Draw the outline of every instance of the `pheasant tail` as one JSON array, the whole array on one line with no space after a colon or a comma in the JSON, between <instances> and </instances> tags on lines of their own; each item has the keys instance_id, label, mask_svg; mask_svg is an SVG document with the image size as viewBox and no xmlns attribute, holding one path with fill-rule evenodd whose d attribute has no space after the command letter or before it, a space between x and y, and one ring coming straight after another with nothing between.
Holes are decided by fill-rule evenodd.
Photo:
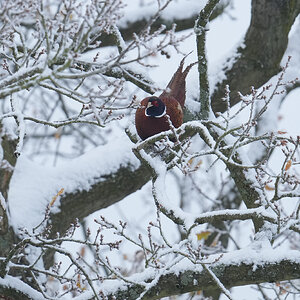
<instances>
[{"instance_id":1,"label":"pheasant tail","mask_svg":"<svg viewBox=\"0 0 300 300\"><path fill-rule=\"evenodd\" d=\"M161 95L160 97L169 96L171 96L175 98L180 104L182 108L184 107L186 92L186 82L185 80L190 70L194 65L198 63L199 62L195 62L186 67L186 68L183 72L183 67L186 56L181 60L179 67L171 79L166 89Z\"/></svg>"}]
</instances>

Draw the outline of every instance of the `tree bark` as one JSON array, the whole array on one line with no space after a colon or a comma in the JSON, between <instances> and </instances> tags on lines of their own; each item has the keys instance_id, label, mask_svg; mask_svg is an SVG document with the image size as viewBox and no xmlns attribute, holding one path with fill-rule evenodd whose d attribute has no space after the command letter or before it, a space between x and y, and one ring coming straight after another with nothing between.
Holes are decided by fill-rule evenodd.
<instances>
[{"instance_id":1,"label":"tree bark","mask_svg":"<svg viewBox=\"0 0 300 300\"><path fill-rule=\"evenodd\" d=\"M245 256L245 260L235 264L232 262L233 258L232 256L228 263L223 263L219 262L216 266L209 268L218 278L227 289L233 287L254 284L258 284L266 282L274 282L298 279L300 276L300 264L299 259L289 259L284 257L280 258L275 262L258 263ZM199 291L204 289L209 291L218 290L220 289L207 270L198 267L194 265L180 272L170 272L160 276L156 284L148 290L142 299L145 300L152 300L186 293ZM132 300L137 299L145 288L137 283L125 283L114 294L107 295L108 299L121 300ZM12 288L0 284L0 296L3 295L11 297L14 299L28 299L22 288ZM149 282L155 278L149 277ZM224 254L222 260L225 256L231 254ZM37 294L39 292L33 291Z\"/></svg>"},{"instance_id":2,"label":"tree bark","mask_svg":"<svg viewBox=\"0 0 300 300\"><path fill-rule=\"evenodd\" d=\"M161 25L166 26L166 30L170 30L173 24L176 24L176 33L184 30L193 28L195 24L195 20L196 20L198 16L198 12L196 12L190 16L186 18L166 18L160 17L153 23L152 27L152 31L159 29ZM138 20L128 21L125 26L120 27L120 31L124 40L127 41L132 39L134 32L138 34L146 25L147 27L148 19L144 18ZM217 5L210 17L210 21L214 19L223 13L225 8L230 4L230 0L223 0ZM101 35L101 46L115 45L115 41L113 35Z\"/></svg>"},{"instance_id":3,"label":"tree bark","mask_svg":"<svg viewBox=\"0 0 300 300\"><path fill-rule=\"evenodd\" d=\"M14 167L16 163L16 156L14 155L16 148L17 143L16 140L12 139L7 135L2 132L2 128L0 123L0 149L1 147L3 158L0 157L0 195L1 199L0 208L0 256L4 256L10 248L13 243L16 242L17 238L13 231L9 226L8 221L6 206L7 197L9 188L10 180L12 176Z\"/></svg>"},{"instance_id":4,"label":"tree bark","mask_svg":"<svg viewBox=\"0 0 300 300\"><path fill-rule=\"evenodd\" d=\"M142 186L150 180L150 171L144 166L142 165L138 168L133 170L131 166L124 167L120 166L120 168L114 173L101 176L98 180L98 183L93 186L89 191L79 191L69 194L64 195L61 200L60 212L52 215L51 220L53 227L53 233L58 232L63 233L77 217L80 221L86 217L98 210L102 209L114 204L140 189Z\"/></svg>"},{"instance_id":5,"label":"tree bark","mask_svg":"<svg viewBox=\"0 0 300 300\"><path fill-rule=\"evenodd\" d=\"M282 259L275 263L256 264L255 262L248 262L246 257L246 261L236 265L234 264L220 264L210 269L216 275L226 288L266 282L273 282L296 279L300 277L300 263L287 259ZM193 270L190 267L189 269L176 274L172 273L161 276L153 288L150 289L142 299L145 300L152 300L175 295L202 290L214 290L219 288L208 272L204 269L199 272ZM129 284L126 289L119 290L116 294L110 296L109 299L115 299L120 300L126 299L130 300L137 299L139 295L143 292L143 287L137 284Z\"/></svg>"},{"instance_id":6,"label":"tree bark","mask_svg":"<svg viewBox=\"0 0 300 300\"><path fill-rule=\"evenodd\" d=\"M62 236L69 227L71 223L73 223L78 219L81 223L84 218L97 211L110 206L138 190L149 181L151 176L150 172L146 166L141 165L138 169L133 170L131 166L123 167L122 166L114 173L104 175L99 178L97 183L93 185L89 191L79 191L69 194L65 194L60 201L60 212L51 215L52 237L54 237L58 231ZM43 258L46 269L50 268L53 264L54 260L54 251L49 251Z\"/></svg>"},{"instance_id":7,"label":"tree bark","mask_svg":"<svg viewBox=\"0 0 300 300\"><path fill-rule=\"evenodd\" d=\"M300 2L296 0L252 0L252 15L251 22L244 40L244 46L238 49L238 58L230 69L225 70L226 79L217 85L216 89L212 96L212 108L214 112L224 112L226 109L226 104L221 100L225 93L225 86L229 84L231 92L231 107L240 101L238 94L238 90L243 94L249 93L251 85L257 88L261 86L280 71L280 63L287 47L288 41L288 35L293 24L300 11Z\"/></svg>"}]
</instances>

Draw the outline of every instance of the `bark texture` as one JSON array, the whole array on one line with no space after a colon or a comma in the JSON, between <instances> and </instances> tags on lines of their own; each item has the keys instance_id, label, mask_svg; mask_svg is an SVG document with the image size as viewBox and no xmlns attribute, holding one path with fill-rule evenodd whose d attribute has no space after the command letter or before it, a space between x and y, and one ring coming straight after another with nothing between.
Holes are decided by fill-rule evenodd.
<instances>
[{"instance_id":1,"label":"bark texture","mask_svg":"<svg viewBox=\"0 0 300 300\"><path fill-rule=\"evenodd\" d=\"M127 196L133 193L139 189L150 180L150 172L146 166L141 165L138 169L134 169L130 166L124 167L120 167L116 172L102 176L98 179L98 183L93 186L89 191L78 191L71 194L66 194L61 200L60 212L52 215L53 232L58 232L63 233L77 217L80 221L86 217L98 210L105 208L123 199Z\"/></svg>"},{"instance_id":2,"label":"bark texture","mask_svg":"<svg viewBox=\"0 0 300 300\"><path fill-rule=\"evenodd\" d=\"M16 140L12 139L1 131L1 123L0 126L0 145L2 152L3 158L0 157L0 197L2 197L2 201L6 204L9 187L11 177L13 173L13 169L16 163L16 156L14 155L16 148ZM12 229L9 227L7 213L7 208L0 203L0 256L5 256L5 255L11 246L17 239Z\"/></svg>"},{"instance_id":3,"label":"bark texture","mask_svg":"<svg viewBox=\"0 0 300 300\"><path fill-rule=\"evenodd\" d=\"M212 97L212 107L215 112L222 112L227 108L221 100L224 94L225 85L229 83L231 91L231 106L239 101L237 90L247 94L251 85L258 87L265 83L280 70L280 62L287 46L289 30L300 11L300 0L252 0L252 16L251 23L247 32L244 43L245 47L238 49L239 56L232 68L225 71L227 78L218 85ZM147 166L141 166L136 170L130 166L122 167L115 173L102 176L97 183L88 191L78 191L71 194L66 194L61 200L61 212L51 216L53 231L63 233L75 218L81 220L96 211L114 204L139 189L148 182L151 176ZM231 287L264 282L272 282L300 278L300 264L286 259L274 264L267 264L256 266L252 263L238 265L219 265L212 270L227 288ZM161 276L157 284L148 291L144 299L153 299L200 290L215 290L219 288L206 271L198 272L189 270L180 273ZM247 190L244 186L243 177L240 171L229 167L242 198L249 198L248 207L255 207L254 202L256 198L255 194L248 195ZM153 29L157 28L164 23L169 29L172 23L177 23L177 31L193 27L197 14L191 18L183 20L168 20L158 19ZM0 236L0 255L4 255L6 250L14 243L16 237L13 232L2 224L1 229L5 234ZM128 285L127 290L117 292L116 299L136 299L143 290L142 286L134 285ZM6 199L12 172L0 167L0 190L4 198ZM121 29L125 39L130 39L137 28L142 28L146 23L146 19L136 22L128 23L126 28ZM5 158L13 167L15 163L14 150L14 144L2 139L1 143L4 150ZM0 285L0 297L12 297L18 300L19 292ZM227 203L226 207L234 208L239 206L240 198L238 197L235 202ZM223 222L215 222L214 227L223 229ZM109 37L101 45L110 44ZM223 246L227 245L228 240L224 237ZM5 217L6 213L2 209L1 216ZM21 295L22 299L26 299L26 295Z\"/></svg>"},{"instance_id":4,"label":"bark texture","mask_svg":"<svg viewBox=\"0 0 300 300\"><path fill-rule=\"evenodd\" d=\"M176 25L176 31L179 32L188 29L193 28L195 24L195 20L196 20L198 16L198 12L196 12L190 16L186 18L164 18L160 17L153 23L152 27L152 31L159 29L161 25L166 26L166 30L170 30L175 23ZM136 33L138 34L141 30L147 26L149 19L143 18L138 20L128 21L126 25L119 29L125 41L133 39L133 34ZM217 5L210 17L210 21L214 19L223 13L225 8L230 4L230 0L223 0ZM101 35L101 46L115 45L115 41L113 35Z\"/></svg>"},{"instance_id":5,"label":"bark texture","mask_svg":"<svg viewBox=\"0 0 300 300\"><path fill-rule=\"evenodd\" d=\"M272 282L295 279L299 278L300 274L300 264L287 259L283 259L277 263L272 264L268 263L261 265L257 265L245 262L238 265L233 264L229 265L221 264L211 269L212 272L216 275L226 288L251 284L256 284L266 282ZM152 300L179 294L198 291L203 289L210 290L219 289L215 282L206 270L199 272L187 270L177 274L171 273L160 277L157 284L147 292L143 299ZM126 299L130 300L137 299L143 289L140 285L128 285L127 289L120 291L109 298L120 300Z\"/></svg>"},{"instance_id":6,"label":"bark texture","mask_svg":"<svg viewBox=\"0 0 300 300\"><path fill-rule=\"evenodd\" d=\"M226 80L218 84L215 91L212 96L212 108L214 112L224 112L226 109L226 103L221 100L225 92L225 86L229 84L231 92L231 107L240 101L238 94L238 90L243 94L249 93L251 85L257 88L266 83L269 79L280 71L280 63L287 47L289 31L300 11L300 2L296 0L252 0L252 14L251 22L244 40L244 47L238 49L238 58L230 69L225 69Z\"/></svg>"}]
</instances>

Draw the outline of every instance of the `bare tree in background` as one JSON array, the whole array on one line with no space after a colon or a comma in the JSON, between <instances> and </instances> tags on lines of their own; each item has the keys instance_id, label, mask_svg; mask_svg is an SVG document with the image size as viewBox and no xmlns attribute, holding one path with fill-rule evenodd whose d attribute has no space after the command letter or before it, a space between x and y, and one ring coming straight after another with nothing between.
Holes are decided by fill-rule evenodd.
<instances>
[{"instance_id":1,"label":"bare tree in background","mask_svg":"<svg viewBox=\"0 0 300 300\"><path fill-rule=\"evenodd\" d=\"M224 67L226 79L209 88L205 47L208 22L228 9L229 1L210 0L187 19L169 20L162 14L173 1L157 1L156 11L148 18L122 23L124 4L120 0L62 1L25 0L21 1L6 0L0 3L0 100L0 255L0 298L7 299L128 299L154 299L187 293L186 299L219 298L221 294L233 300L229 288L254 284L263 299L268 299L268 290L272 290L277 300L299 295L300 261L299 136L293 137L265 125L270 120L269 111L274 119L288 93L299 86L299 79L289 77L289 69L300 64L299 57L289 57L280 65L288 45L288 35L300 11L300 1L282 1L252 0L252 18L242 46L237 51L234 62ZM177 51L188 36L175 32L194 27L193 33L197 43L198 69L200 88L197 101L201 103L199 111L186 111L186 121L180 128L159 134L141 142L129 128L120 139L120 143L124 142L121 162L98 175L90 172L89 186L54 190L37 227L16 230L9 212L10 207L11 181L18 167L17 162L24 149L29 157L52 157L55 163L58 157L67 157L76 162L88 149L99 147L99 155L121 145L110 140L111 125L133 114L138 105L133 87L152 94L158 90L153 79L147 77L148 59L158 53L168 58L170 49ZM94 220L96 232L84 227L85 239L77 239L75 234L90 214L114 204L140 189L151 180L153 204L157 212L156 217L142 233L133 233L125 221L114 222L102 216ZM181 196L179 206L167 200L166 177L173 173ZM236 238L246 220L251 228L247 233L252 240L249 246L241 249ZM180 238L174 242L163 225L165 218L177 226ZM120 246L129 244L137 249L134 258L122 257ZM281 167L273 170L271 163L274 153L281 153ZM60 151L60 143L66 139L73 147L68 154ZM203 209L195 214L188 212L191 201ZM117 252L127 267L120 266L111 259ZM82 248L75 255L71 250L74 244ZM115 158L102 157L110 163L117 163ZM88 249L93 255L92 261L85 256ZM64 258L67 269L54 254ZM293 202L293 209L288 211L285 206ZM61 181L62 188L71 177Z\"/></svg>"}]
</instances>

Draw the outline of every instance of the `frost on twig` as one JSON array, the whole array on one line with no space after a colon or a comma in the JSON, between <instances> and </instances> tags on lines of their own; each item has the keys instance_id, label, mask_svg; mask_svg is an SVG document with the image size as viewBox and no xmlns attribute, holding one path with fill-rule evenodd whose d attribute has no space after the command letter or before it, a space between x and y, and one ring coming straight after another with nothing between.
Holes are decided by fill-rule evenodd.
<instances>
[{"instance_id":1,"label":"frost on twig","mask_svg":"<svg viewBox=\"0 0 300 300\"><path fill-rule=\"evenodd\" d=\"M135 147L134 152L141 161L148 165L154 175L154 182L168 170L174 167L178 168L185 174L195 171L192 166L199 167L201 163L200 158L210 156L214 156L216 160L222 161L228 168L248 208L257 208L264 204L267 208L272 207L271 203L277 201L280 193L278 183L282 183L281 189L285 189L288 179L290 182L290 191L294 190L298 190L299 180L296 176L292 176L287 179L285 174L291 167L293 163L297 163L298 159L295 156L298 151L299 138L284 137L281 132L276 133L270 132L259 136L255 136L251 134L258 121L267 109L274 97L279 94L278 90L283 85L283 75L286 69L283 69L282 73L279 77L277 83L267 96L271 86L263 87L261 92L253 91L252 98L242 103L241 108L233 116L228 113L224 115L217 121L195 121L186 123L177 129L171 126L169 131L155 135L140 143ZM267 162L272 152L277 147L281 148L285 156L280 173L272 176L268 171ZM252 163L247 157L245 152L248 146L257 143L261 143L265 148L266 156L258 162ZM192 151L192 143L191 136L199 134L206 144L206 149L199 151ZM239 125L230 126L238 114L249 107L249 119ZM145 150L150 145L159 141L163 142L161 146L164 150L164 154L162 157L159 151L146 154ZM272 180L275 185L273 198L269 199L265 192L265 188ZM157 185L158 189L155 189L155 199L163 190L163 180L159 180L161 184ZM280 199L294 193L288 193L279 197ZM260 104L260 109L255 112L255 106ZM165 163L163 164L159 162L161 156ZM161 196L162 200L166 196ZM198 159L198 163L194 162Z\"/></svg>"},{"instance_id":2,"label":"frost on twig","mask_svg":"<svg viewBox=\"0 0 300 300\"><path fill-rule=\"evenodd\" d=\"M64 176L67 194L84 185L80 177L86 170L100 185L92 192L94 181L89 183L73 197L58 199L64 191L60 188L48 199L44 215L39 214L40 221L31 228L21 227L15 242L6 247L7 253L0 258L0 295L7 287L35 299L65 299L71 296L75 299L154 299L181 293L210 289L220 290L229 299L233 298L229 289L234 286L295 279L299 278L299 255L298 250L277 251L277 247L287 241L297 250L300 231L299 176L299 139L277 130L258 132L255 126L266 114L285 86L284 76L288 63L275 85L268 84L259 90L252 88L250 95L240 95L242 104L235 110L230 109L230 86L226 86L224 101L228 110L217 118L208 119L209 99L204 94L201 120L187 123L176 129L168 118L170 130L136 143L132 150L143 166L133 176L130 168L140 166L130 158L131 144L124 148L124 140L117 141L123 145L121 159L106 159L111 153L111 144L108 151L98 151L99 161L107 160L108 168L103 171L104 164L93 158L91 163L86 161L72 173L73 186ZM58 148L62 136L68 136L75 132L77 154L82 154L89 145L105 144L110 133L107 124L122 119L137 106L136 95L128 92L127 81L151 94L158 89L142 70L149 66L147 58L158 53L170 58L167 48L171 46L176 50L185 37L175 36L175 26L153 28L154 24L170 1L157 1L157 11L149 18L147 26L127 40L123 38L118 22L122 16L122 2L117 0L100 1L94 0L88 2L68 0L53 2L53 7L39 0L18 2L9 0L1 3L3 28L0 33L3 44L1 55L0 96L4 103L1 107L0 120L4 127L17 135L17 154L26 146L26 135L42 141L50 137L57 141ZM113 220L96 213L92 228L82 226L76 218L66 230L58 229L76 217L82 219L97 208L108 206L133 191L134 177L143 177L143 185L148 179L148 173L152 174L152 202L156 214L146 226L133 230L127 220ZM217 1L208 1L197 22L195 32L203 49L208 17ZM250 245L241 249L236 235L244 224L249 227ZM175 199L167 187L172 176L182 188L181 199ZM209 91L205 81L205 55L200 55L199 69L201 74L202 94ZM108 50L100 47L102 35L114 35L115 45ZM2 185L4 176L0 176L2 212L6 213L7 187ZM12 173L15 165L1 154L0 169ZM248 150L258 145L263 148L261 157L249 158ZM272 153L281 152L279 168L273 168L271 163ZM233 205L230 191L233 187L244 205ZM49 263L49 253L57 253L54 264ZM298 289L290 282L287 288L291 293ZM286 202L295 204L288 212L285 206ZM168 232L172 226L177 229L176 234ZM71 206L75 201L82 211ZM80 229L84 233L81 239L77 233ZM227 248L229 239L234 250ZM63 177L56 176L56 183ZM128 244L133 250L127 252ZM97 162L99 169L93 166Z\"/></svg>"},{"instance_id":3,"label":"frost on twig","mask_svg":"<svg viewBox=\"0 0 300 300\"><path fill-rule=\"evenodd\" d=\"M154 295L162 296L208 288L220 289L230 300L232 296L228 290L231 286L264 282L261 272L271 274L268 280L291 280L298 277L292 266L298 265L297 251L288 251L288 258L276 251L275 243L280 243L282 238L291 240L300 233L299 218L299 204L292 213L287 214L284 207L285 202L291 200L297 202L299 198L299 176L296 169L299 164L299 137L288 137L284 132L268 132L255 136L256 121L262 117L271 103L270 97L275 98L280 84L254 92L246 98L238 112L228 112L218 119L187 122L178 129L171 126L171 130L158 134L136 144L133 149L135 154L142 163L149 168L152 175L152 194L157 212L156 217L141 234L132 234L128 223L122 220L116 222L102 216L95 216L96 232L92 232L90 228L85 229L85 239L76 239L74 234L79 226L79 222L74 222L66 232L58 235L53 232L49 222L51 206L49 204L44 220L33 230L23 229L21 242L10 250L10 255L2 261L2 275L8 279L11 272L21 272L28 271L34 279L39 274L38 289L44 298L61 297L66 293L83 294L102 299L112 297L134 299L150 298ZM186 210L170 197L166 188L166 180L172 170L180 171L186 178L201 171L210 172L221 165L225 165L224 174L230 173L246 207L241 209L223 209L221 200L222 194L205 195L205 189L201 196L201 203L205 197L218 208L212 211L194 212ZM248 248L239 250L238 244L230 232L231 228L239 225L248 220L254 227L253 239ZM49 251L54 251L64 257L68 262L66 272L59 260L49 271L39 266L42 258ZM261 161L251 161L247 155L248 146L257 143L263 144L266 155ZM133 256L123 255L122 265L111 259L114 252L122 251L122 245L131 244L137 250ZM280 170L272 170L267 162L275 150L281 151L283 155ZM182 239L174 241L169 235L164 222L165 218L180 228ZM234 242L237 250L229 253L220 240L221 235L229 235ZM24 264L17 259L29 250L36 254L32 260ZM68 250L64 243L69 243L80 248L75 255ZM274 261L262 260L269 251L274 251ZM94 254L92 264L86 257L87 248ZM224 222L224 229L211 227L216 222ZM242 112L247 112L247 118L236 121ZM177 282L178 286L162 285L166 282ZM286 267L287 273L277 272L282 267ZM217 232L212 241L208 242L208 237ZM63 290L53 289L57 283ZM95 114L95 107L90 107L91 111ZM234 277L239 270L240 278ZM134 288L135 296L129 294ZM227 192L225 185L223 193ZM253 268L258 265L263 267Z\"/></svg>"},{"instance_id":4,"label":"frost on twig","mask_svg":"<svg viewBox=\"0 0 300 300\"><path fill-rule=\"evenodd\" d=\"M156 11L149 19L149 23L129 41L125 42L117 24L123 16L124 4L119 0L104 1L96 0L85 2L69 0L47 4L40 0L26 0L22 2L6 1L0 4L1 15L0 20L2 25L0 36L2 42L0 58L1 71L0 76L0 98L8 102L10 97L18 104L18 110L3 104L4 111L0 110L0 122L7 124L6 120L14 118L17 122L17 131L19 138L17 154L26 143L24 128L26 124L26 136L31 136L36 124L46 125L56 129L67 127L76 128L77 139L84 138L83 149L88 143L95 144L88 136L86 127L105 142L105 131L99 132L96 127L104 128L110 122L124 118L135 106L132 100L133 95L129 96L128 81L149 93L153 93L158 89L141 68L146 65L147 58L170 47L176 48L187 36L179 37L175 35L175 26L168 30L163 26L153 32L151 27L171 1L158 2ZM102 37L108 34L115 37L115 45L109 50L100 47ZM68 130L59 131L64 135ZM36 111L37 98L39 105ZM83 129L78 126L87 125Z\"/></svg>"},{"instance_id":5,"label":"frost on twig","mask_svg":"<svg viewBox=\"0 0 300 300\"><path fill-rule=\"evenodd\" d=\"M233 299L227 288L236 284L261 283L267 273L270 279L278 267L284 267L286 272L280 272L279 280L292 279L294 267L299 265L296 251L290 251L285 255L281 252L267 248L258 253L257 248L240 250L229 253L212 252L213 248L207 248L201 243L195 242L192 236L174 244L170 242L165 234L165 229L161 219L161 214L158 209L156 220L149 223L146 235L132 236L128 223L123 221L113 222L101 216L94 219L96 231L92 232L90 228L85 228L85 239L75 238L80 226L76 220L64 234L49 238L52 229L51 225L47 225L50 210L55 200L62 192L55 195L46 210L44 220L32 231L23 228L21 241L10 249L6 259L0 261L1 283L11 279L10 273L17 274L27 272L34 276L37 290L45 299L64 299L64 295L72 293L76 300L82 294L89 298L104 299L111 297L119 299L150 299L155 296L160 298L164 295L172 295L181 292L196 291L205 287L218 288L230 299ZM124 257L124 261L120 266L108 258L112 253L120 250L123 243L130 243L136 247L136 258L131 268L126 268L128 257ZM48 270L43 269L41 263L42 258L50 249L59 254L60 259ZM22 285L19 279L15 278L16 291L22 292ZM90 263L87 255L87 251L92 251L94 261ZM67 244L78 249L75 254L68 250ZM267 261L261 262L257 265L261 254L261 258L270 257ZM29 257L25 255L29 250L33 254ZM20 257L30 260L25 262L19 260ZM109 232L113 233L112 239L108 237ZM139 272L139 277L135 276L135 272ZM235 275L239 268L238 277ZM178 272L183 265L184 269Z\"/></svg>"},{"instance_id":6,"label":"frost on twig","mask_svg":"<svg viewBox=\"0 0 300 300\"><path fill-rule=\"evenodd\" d=\"M267 242L272 244L281 236L293 236L300 233L299 212L299 203L297 204L300 194L300 180L297 166L299 162L299 149L300 137L285 136L285 132L264 132L260 135L255 135L255 128L258 122L264 115L276 97L281 97L281 87L290 83L284 83L284 76L289 60L274 86L267 85L259 91L252 89L252 94L244 98L239 109L234 112L228 111L217 119L187 122L177 129L172 126L170 130L153 136L141 142L137 143L133 151L143 164L147 165L153 175L152 192L157 209L173 222L179 226L187 239L192 239L198 227L202 224L213 224L218 221L227 224L243 220L251 220L256 233L253 238L255 243ZM166 178L169 170L176 168L186 176L195 172L198 168L202 168L203 161L210 159L213 163L207 168L208 172L215 167L216 162L222 162L226 167L236 186L247 209L243 210L233 209L221 209L196 215L185 211L172 201L166 192ZM260 143L264 148L264 155L260 160L250 161L247 152L249 147ZM278 150L282 152L283 156L280 170L271 170L268 163L273 152ZM288 199L294 199L295 209L292 214L286 214L285 209L285 204ZM211 273L216 283L225 295L231 300L231 296L215 274ZM241 113L247 111L247 119L244 114L239 124L236 121ZM199 138L203 141L201 151L193 145L199 145ZM229 88L227 86L225 99L229 104ZM215 247L222 232L220 232L213 243ZM214 203L218 203L218 199L214 199ZM155 148L150 147L155 144ZM205 251L204 247L201 251Z\"/></svg>"}]
</instances>

